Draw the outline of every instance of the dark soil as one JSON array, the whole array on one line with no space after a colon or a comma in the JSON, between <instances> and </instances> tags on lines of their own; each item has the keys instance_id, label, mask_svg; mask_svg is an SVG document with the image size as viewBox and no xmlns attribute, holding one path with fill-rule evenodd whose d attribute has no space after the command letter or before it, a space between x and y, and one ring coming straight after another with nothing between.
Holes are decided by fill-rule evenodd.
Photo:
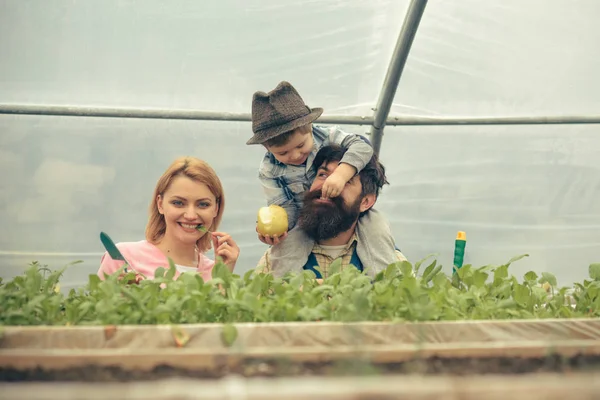
<instances>
[{"instance_id":1,"label":"dark soil","mask_svg":"<svg viewBox=\"0 0 600 400\"><path fill-rule=\"evenodd\" d=\"M186 377L200 379L217 379L230 374L235 374L251 377L257 376L266 377L305 376L309 375L328 376L357 376L401 374L448 375L456 376L465 375L505 374L511 375L531 373L550 372L566 373L580 371L600 371L600 356L579 355L572 357L554 355L544 358L472 358L468 359L452 358L433 358L386 364L374 364L366 360L346 360L342 362L299 363L286 360L247 359L234 368L223 367L210 370L192 370L177 368L166 365L160 365L149 371L125 370L119 367L104 367L95 365L61 370L45 370L41 368L22 370L0 368L0 381L75 381L98 382L118 382L152 380L174 377Z\"/></svg>"}]
</instances>

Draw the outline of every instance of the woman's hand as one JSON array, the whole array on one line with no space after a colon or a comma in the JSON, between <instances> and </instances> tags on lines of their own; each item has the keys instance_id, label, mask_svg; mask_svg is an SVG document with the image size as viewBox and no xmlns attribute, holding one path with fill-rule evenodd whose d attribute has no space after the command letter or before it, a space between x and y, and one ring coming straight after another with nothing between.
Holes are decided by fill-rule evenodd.
<instances>
[{"instance_id":1,"label":"woman's hand","mask_svg":"<svg viewBox=\"0 0 600 400\"><path fill-rule=\"evenodd\" d=\"M239 256L240 250L236 242L232 239L230 235L224 232L211 232L212 239L215 258L221 257L223 263L227 265L230 271L233 272L236 263Z\"/></svg>"},{"instance_id":2,"label":"woman's hand","mask_svg":"<svg viewBox=\"0 0 600 400\"><path fill-rule=\"evenodd\" d=\"M140 274L136 273L134 277L135 278L130 280L126 283L129 284L138 284L145 278ZM121 273L118 278L120 280L121 280L125 277L126 273Z\"/></svg>"}]
</instances>

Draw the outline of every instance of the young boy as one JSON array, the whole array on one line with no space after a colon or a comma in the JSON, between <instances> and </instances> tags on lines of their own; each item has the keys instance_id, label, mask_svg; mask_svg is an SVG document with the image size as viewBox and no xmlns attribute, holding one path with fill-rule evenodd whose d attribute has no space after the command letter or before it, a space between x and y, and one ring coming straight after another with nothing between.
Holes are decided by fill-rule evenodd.
<instances>
[{"instance_id":1,"label":"young boy","mask_svg":"<svg viewBox=\"0 0 600 400\"><path fill-rule=\"evenodd\" d=\"M369 142L360 135L348 134L335 127L328 128L312 124L323 112L322 108L309 108L292 85L284 81L268 94L260 91L254 93L252 103L252 120L254 136L247 141L247 145L262 144L267 150L259 169L259 178L266 196L268 205L275 204L284 208L288 215L289 238L287 233L279 237L269 237L258 234L262 242L273 246L271 253L271 260L284 260L288 257L307 257L313 247L306 236L294 230L305 191L309 188L316 175L316 169L312 165L315 155L321 147L334 143L342 146L348 149L335 172L327 178L322 187L322 197L327 198L336 197L341 193L346 183L366 165L373 155L373 150ZM382 216L376 210L371 210L368 218L362 218L360 231L365 240L394 242L389 226ZM375 256L380 267L396 260L395 252L388 254L379 254Z\"/></svg>"}]
</instances>

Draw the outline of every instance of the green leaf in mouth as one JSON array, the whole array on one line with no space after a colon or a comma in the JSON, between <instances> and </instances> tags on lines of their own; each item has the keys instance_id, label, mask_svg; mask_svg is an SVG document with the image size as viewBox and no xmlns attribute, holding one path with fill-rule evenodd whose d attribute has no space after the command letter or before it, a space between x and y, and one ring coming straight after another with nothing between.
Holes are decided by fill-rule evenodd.
<instances>
[{"instance_id":1,"label":"green leaf in mouth","mask_svg":"<svg viewBox=\"0 0 600 400\"><path fill-rule=\"evenodd\" d=\"M206 229L203 225L199 225L195 228L199 231L202 232L207 233L209 232L207 228Z\"/></svg>"}]
</instances>

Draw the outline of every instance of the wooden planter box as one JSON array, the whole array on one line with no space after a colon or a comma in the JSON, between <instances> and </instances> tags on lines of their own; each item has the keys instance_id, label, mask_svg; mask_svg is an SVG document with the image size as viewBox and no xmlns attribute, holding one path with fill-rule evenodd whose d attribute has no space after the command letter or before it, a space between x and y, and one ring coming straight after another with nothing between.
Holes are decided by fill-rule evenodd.
<instances>
[{"instance_id":1,"label":"wooden planter box","mask_svg":"<svg viewBox=\"0 0 600 400\"><path fill-rule=\"evenodd\" d=\"M428 400L561 400L569 399L584 400L598 400L600 391L600 380L597 374L577 374L571 375L542 374L534 375L448 377L444 376L404 376L382 377L345 377L337 378L315 377L281 378L274 379L262 378L245 379L233 376L213 381L192 380L179 378L147 382L111 383L102 382L94 383L24 383L0 384L1 398L15 400L121 400L314 400L388 400L395 399Z\"/></svg>"},{"instance_id":2,"label":"wooden planter box","mask_svg":"<svg viewBox=\"0 0 600 400\"><path fill-rule=\"evenodd\" d=\"M69 398L68 391L77 389L82 397L94 398L94 393L119 399L119 393L129 393L125 398L225 398L225 384L243 389L249 399L285 398L290 399L322 398L327 399L400 394L414 398L444 398L439 394L477 398L482 395L481 390L499 390L504 396L522 394L534 399L531 389L540 390L547 395L565 393L583 398L592 393L600 394L600 319L554 319L547 320L473 321L408 323L363 322L359 323L286 323L236 324L237 338L230 346L223 338L224 325L202 324L174 326L141 325L137 326L3 327L0 345L0 381L28 381L27 383L0 383L0 393L10 389L11 398L24 398L34 385L40 385L39 398ZM164 393L155 388L158 379L167 379L172 390ZM206 397L185 397L200 390ZM486 398L494 398L491 393L484 393ZM29 381L53 381L35 384ZM560 380L551 374L561 373ZM260 380L270 378L268 385ZM266 388L276 387L282 392Z\"/></svg>"}]
</instances>

